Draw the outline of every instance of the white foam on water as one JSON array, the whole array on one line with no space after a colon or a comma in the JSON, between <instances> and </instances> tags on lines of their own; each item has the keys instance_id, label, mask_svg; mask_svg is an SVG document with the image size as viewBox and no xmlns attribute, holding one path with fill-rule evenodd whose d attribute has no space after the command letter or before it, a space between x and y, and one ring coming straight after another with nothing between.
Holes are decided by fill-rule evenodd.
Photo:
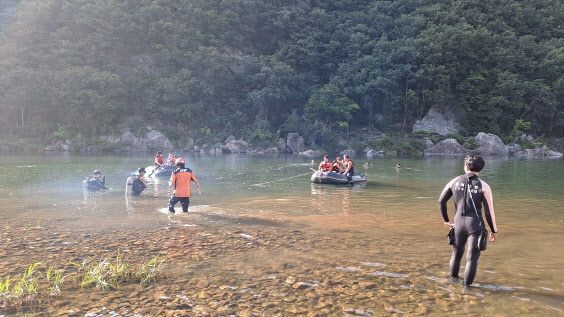
<instances>
[{"instance_id":1,"label":"white foam on water","mask_svg":"<svg viewBox=\"0 0 564 317\"><path fill-rule=\"evenodd\" d=\"M541 289L549 291L554 292L554 289L549 288L545 287L541 287Z\"/></svg>"},{"instance_id":2,"label":"white foam on water","mask_svg":"<svg viewBox=\"0 0 564 317\"><path fill-rule=\"evenodd\" d=\"M220 286L220 289L228 289L235 290L239 287L230 286L228 285L227 285Z\"/></svg>"},{"instance_id":3,"label":"white foam on water","mask_svg":"<svg viewBox=\"0 0 564 317\"><path fill-rule=\"evenodd\" d=\"M515 291L515 288L513 287L502 286L488 285L482 285L478 287L487 289L502 290L511 291Z\"/></svg>"},{"instance_id":4,"label":"white foam on water","mask_svg":"<svg viewBox=\"0 0 564 317\"><path fill-rule=\"evenodd\" d=\"M181 226L186 227L195 227L198 225L192 224L184 224Z\"/></svg>"},{"instance_id":5,"label":"white foam on water","mask_svg":"<svg viewBox=\"0 0 564 317\"><path fill-rule=\"evenodd\" d=\"M529 301L532 300L528 298L516 297L518 296L513 296L514 298L524 301Z\"/></svg>"},{"instance_id":6,"label":"white foam on water","mask_svg":"<svg viewBox=\"0 0 564 317\"><path fill-rule=\"evenodd\" d=\"M484 272L487 273L494 274L494 271L485 270Z\"/></svg>"},{"instance_id":7,"label":"white foam on water","mask_svg":"<svg viewBox=\"0 0 564 317\"><path fill-rule=\"evenodd\" d=\"M240 234L242 237L247 238L253 238L253 236L251 235L244 234Z\"/></svg>"},{"instance_id":8,"label":"white foam on water","mask_svg":"<svg viewBox=\"0 0 564 317\"><path fill-rule=\"evenodd\" d=\"M362 264L374 267L383 267L387 266L386 264L374 262L359 262Z\"/></svg>"},{"instance_id":9,"label":"white foam on water","mask_svg":"<svg viewBox=\"0 0 564 317\"><path fill-rule=\"evenodd\" d=\"M356 271L363 271L363 270L358 268L352 267L334 267L338 270L349 271L355 272Z\"/></svg>"},{"instance_id":10,"label":"white foam on water","mask_svg":"<svg viewBox=\"0 0 564 317\"><path fill-rule=\"evenodd\" d=\"M449 281L446 279L433 276L428 276L427 278L431 280L437 282L446 283Z\"/></svg>"},{"instance_id":11,"label":"white foam on water","mask_svg":"<svg viewBox=\"0 0 564 317\"><path fill-rule=\"evenodd\" d=\"M403 314L406 312L404 312L392 307L386 307L388 308L384 308L388 311L395 313Z\"/></svg>"},{"instance_id":12,"label":"white foam on water","mask_svg":"<svg viewBox=\"0 0 564 317\"><path fill-rule=\"evenodd\" d=\"M480 293L476 293L476 296L479 297L485 297L485 295Z\"/></svg>"},{"instance_id":13,"label":"white foam on water","mask_svg":"<svg viewBox=\"0 0 564 317\"><path fill-rule=\"evenodd\" d=\"M546 305L548 306L546 307L549 307L551 309L556 310L560 312L561 312L563 311L559 309L551 306ZM0 317L2 317L1 315Z\"/></svg>"},{"instance_id":14,"label":"white foam on water","mask_svg":"<svg viewBox=\"0 0 564 317\"><path fill-rule=\"evenodd\" d=\"M381 276L397 278L402 278L409 277L409 275L397 273L392 273L377 271L374 272L369 274L371 274L377 276Z\"/></svg>"}]
</instances>

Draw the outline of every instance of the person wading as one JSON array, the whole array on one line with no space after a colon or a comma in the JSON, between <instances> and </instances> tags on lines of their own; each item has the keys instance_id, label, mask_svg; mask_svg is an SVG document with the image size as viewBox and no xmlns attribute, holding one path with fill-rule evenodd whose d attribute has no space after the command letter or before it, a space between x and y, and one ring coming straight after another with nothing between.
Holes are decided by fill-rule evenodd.
<instances>
[{"instance_id":1,"label":"person wading","mask_svg":"<svg viewBox=\"0 0 564 317\"><path fill-rule=\"evenodd\" d=\"M471 285L475 278L477 267L477 262L481 252L478 248L477 240L483 228L485 227L482 215L482 206L484 207L486 220L492 231L489 237L489 241L494 242L497 240L497 229L491 188L487 183L479 179L478 175L485 165L483 158L479 156L466 156L464 163L464 170L466 174L456 177L447 184L441 194L438 202L440 211L445 225L450 228L454 228L454 241L452 249L452 254L450 262L450 276L456 279L459 275L460 264L467 242L468 246L466 256L466 262L463 285ZM453 224L450 222L447 212L447 202L453 196L456 210Z\"/></svg>"},{"instance_id":2,"label":"person wading","mask_svg":"<svg viewBox=\"0 0 564 317\"><path fill-rule=\"evenodd\" d=\"M190 203L189 199L191 195L191 190L190 186L192 181L194 182L201 196L202 192L199 183L191 169L185 167L185 160L182 158L178 158L176 161L176 168L173 172L171 176L170 182L170 186L176 187L170 199L168 208L171 213L175 213L174 208L176 203L180 202L182 206L183 212L187 212Z\"/></svg>"}]
</instances>

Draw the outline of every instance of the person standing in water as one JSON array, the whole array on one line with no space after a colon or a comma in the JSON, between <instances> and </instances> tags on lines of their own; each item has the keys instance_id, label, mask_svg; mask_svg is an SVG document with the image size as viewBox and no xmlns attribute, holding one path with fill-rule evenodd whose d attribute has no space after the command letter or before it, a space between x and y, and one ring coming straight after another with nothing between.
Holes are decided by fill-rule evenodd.
<instances>
[{"instance_id":1,"label":"person standing in water","mask_svg":"<svg viewBox=\"0 0 564 317\"><path fill-rule=\"evenodd\" d=\"M199 183L191 169L185 167L185 160L181 157L176 160L176 168L172 173L170 181L170 185L175 187L174 191L169 202L168 208L171 213L175 213L174 207L176 203L180 202L182 206L183 212L187 212L190 203L189 199L191 195L191 190L190 186L192 181L194 182L197 188L200 195L202 194L201 188Z\"/></svg>"},{"instance_id":2,"label":"person standing in water","mask_svg":"<svg viewBox=\"0 0 564 317\"><path fill-rule=\"evenodd\" d=\"M465 174L457 177L450 181L445 187L441 194L438 202L440 211L445 225L454 229L455 236L450 263L450 276L455 278L459 277L460 263L467 243L468 247L466 254L466 262L463 285L469 286L473 283L476 273L478 259L481 253L477 246L477 239L480 233L481 229L485 227L482 215L482 205L484 208L486 220L491 230L489 241L494 242L497 240L497 228L493 204L492 192L490 186L478 177L479 173L486 164L481 156L470 155L465 157L464 166ZM447 202L453 196L456 208L454 222L450 223L447 211Z\"/></svg>"}]
</instances>

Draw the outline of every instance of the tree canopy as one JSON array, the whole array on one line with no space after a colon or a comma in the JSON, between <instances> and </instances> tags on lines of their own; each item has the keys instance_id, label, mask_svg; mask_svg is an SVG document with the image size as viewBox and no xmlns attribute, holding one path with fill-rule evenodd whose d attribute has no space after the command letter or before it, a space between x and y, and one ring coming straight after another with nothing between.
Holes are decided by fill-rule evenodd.
<instances>
[{"instance_id":1,"label":"tree canopy","mask_svg":"<svg viewBox=\"0 0 564 317\"><path fill-rule=\"evenodd\" d=\"M564 131L564 2L556 0L510 1L430 0L363 1L359 0L292 0L288 1L258 0L0 0L0 112L3 131L47 137L62 127L70 133L91 137L117 132L125 122L148 122L176 135L220 140L231 134L261 139L276 138L288 132L317 133L307 127L320 123L333 132L366 128L372 130L409 132L413 123L424 116L431 106L438 105L456 110L468 134L483 131L509 136L525 124L534 134L561 137Z\"/></svg>"}]
</instances>

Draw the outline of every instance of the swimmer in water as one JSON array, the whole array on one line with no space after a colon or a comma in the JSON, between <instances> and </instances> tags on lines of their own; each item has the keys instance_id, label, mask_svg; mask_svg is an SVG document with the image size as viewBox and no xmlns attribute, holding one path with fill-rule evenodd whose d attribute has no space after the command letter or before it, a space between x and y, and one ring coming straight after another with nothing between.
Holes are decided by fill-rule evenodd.
<instances>
[{"instance_id":1,"label":"swimmer in water","mask_svg":"<svg viewBox=\"0 0 564 317\"><path fill-rule=\"evenodd\" d=\"M366 163L364 165L365 169L366 168L374 166L368 161L366 161Z\"/></svg>"}]
</instances>

